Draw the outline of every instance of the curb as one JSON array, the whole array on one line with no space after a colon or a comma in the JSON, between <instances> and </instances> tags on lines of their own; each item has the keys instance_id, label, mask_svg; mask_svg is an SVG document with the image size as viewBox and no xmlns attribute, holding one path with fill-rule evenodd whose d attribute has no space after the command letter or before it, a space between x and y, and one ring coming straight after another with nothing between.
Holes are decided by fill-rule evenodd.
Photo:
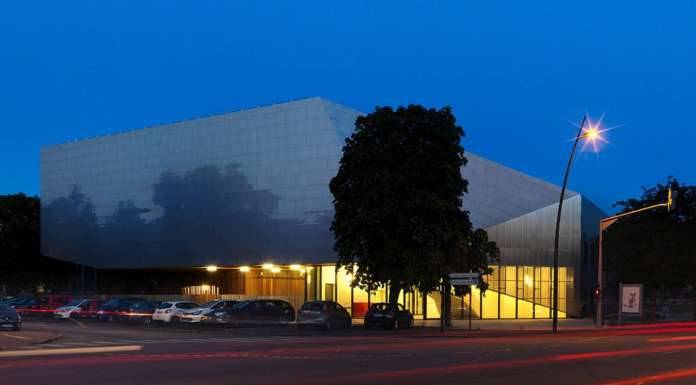
<instances>
[{"instance_id":1,"label":"curb","mask_svg":"<svg viewBox=\"0 0 696 385\"><path fill-rule=\"evenodd\" d=\"M20 346L29 346L45 344L61 339L64 336L61 334L57 334L55 335L41 340L29 342ZM17 349L17 346L0 346L0 351L4 351L13 350Z\"/></svg>"},{"instance_id":2,"label":"curb","mask_svg":"<svg viewBox=\"0 0 696 385\"><path fill-rule=\"evenodd\" d=\"M31 343L33 345L37 345L46 344L63 338L63 335L61 334L57 334L54 336L50 337L43 340L36 341Z\"/></svg>"}]
</instances>

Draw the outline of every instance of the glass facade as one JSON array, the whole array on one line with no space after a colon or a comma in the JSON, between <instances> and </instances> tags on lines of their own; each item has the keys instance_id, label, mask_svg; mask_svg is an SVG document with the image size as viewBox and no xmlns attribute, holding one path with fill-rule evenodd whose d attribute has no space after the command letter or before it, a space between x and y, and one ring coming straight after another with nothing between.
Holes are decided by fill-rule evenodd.
<instances>
[{"instance_id":1,"label":"glass facade","mask_svg":"<svg viewBox=\"0 0 696 385\"><path fill-rule=\"evenodd\" d=\"M260 266L251 269L244 274L245 283L240 295L282 298L297 306L308 300L325 300L336 301L349 311L354 318L362 318L371 303L384 302L388 301L388 287L383 287L371 292L352 286L352 274L343 268L337 270L334 265L309 265L294 269L289 266L276 265L276 272ZM551 304L553 284L551 268L543 266L493 266L493 274L484 278L490 287L484 292L474 285L470 295L460 296L451 295L452 319L468 319L470 314L473 319L542 319L551 317ZM426 294L414 290L400 293L398 301L418 318L435 319L440 317L441 297L439 291ZM559 267L559 318L567 318L568 290L572 290L574 272L566 267Z\"/></svg>"}]
</instances>

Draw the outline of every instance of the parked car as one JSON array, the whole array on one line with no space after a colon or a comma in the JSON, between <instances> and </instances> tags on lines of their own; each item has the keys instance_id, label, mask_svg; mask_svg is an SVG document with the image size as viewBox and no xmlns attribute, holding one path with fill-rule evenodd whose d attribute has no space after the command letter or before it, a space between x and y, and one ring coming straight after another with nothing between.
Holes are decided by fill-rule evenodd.
<instances>
[{"instance_id":1,"label":"parked car","mask_svg":"<svg viewBox=\"0 0 696 385\"><path fill-rule=\"evenodd\" d=\"M51 294L38 297L30 297L21 301L14 303L14 307L19 314L26 315L51 316L57 308L64 306L72 300L71 296L56 294Z\"/></svg>"},{"instance_id":2,"label":"parked car","mask_svg":"<svg viewBox=\"0 0 696 385\"><path fill-rule=\"evenodd\" d=\"M141 298L113 298L103 303L99 308L97 312L96 319L100 321L114 321L119 319L126 313L127 313L132 305L138 302L143 302L147 300Z\"/></svg>"},{"instance_id":3,"label":"parked car","mask_svg":"<svg viewBox=\"0 0 696 385\"><path fill-rule=\"evenodd\" d=\"M181 316L186 312L199 307L199 305L193 302L187 301L170 301L161 303L155 310L152 316L152 321L165 322L178 322L181 320Z\"/></svg>"},{"instance_id":4,"label":"parked car","mask_svg":"<svg viewBox=\"0 0 696 385\"><path fill-rule=\"evenodd\" d=\"M185 312L179 317L181 322L197 323L201 322L209 317L213 312L220 311L231 308L240 301L228 300L215 300L206 303L197 308L192 309Z\"/></svg>"},{"instance_id":5,"label":"parked car","mask_svg":"<svg viewBox=\"0 0 696 385\"><path fill-rule=\"evenodd\" d=\"M26 301L34 300L34 297L22 296L20 297L15 297L8 299L4 301L4 304L10 307L15 308L20 304Z\"/></svg>"},{"instance_id":6,"label":"parked car","mask_svg":"<svg viewBox=\"0 0 696 385\"><path fill-rule=\"evenodd\" d=\"M372 304L365 316L364 321L364 328L379 327L386 329L399 329L412 327L413 323L413 315L400 304L376 303L377 304Z\"/></svg>"},{"instance_id":7,"label":"parked car","mask_svg":"<svg viewBox=\"0 0 696 385\"><path fill-rule=\"evenodd\" d=\"M297 325L298 329L302 329L308 326L318 326L328 330L336 328L350 328L352 324L351 315L339 304L332 301L311 301L303 304L297 314Z\"/></svg>"},{"instance_id":8,"label":"parked car","mask_svg":"<svg viewBox=\"0 0 696 385\"><path fill-rule=\"evenodd\" d=\"M246 325L274 325L287 324L295 321L295 311L291 304L285 301L279 300L249 300L240 302L231 308L220 311L214 312L209 320L210 322L235 325L235 326Z\"/></svg>"},{"instance_id":9,"label":"parked car","mask_svg":"<svg viewBox=\"0 0 696 385\"><path fill-rule=\"evenodd\" d=\"M96 319L98 311L105 302L106 301L92 299L85 302L79 306L79 310L71 315L75 316L73 317L84 319Z\"/></svg>"},{"instance_id":10,"label":"parked car","mask_svg":"<svg viewBox=\"0 0 696 385\"><path fill-rule=\"evenodd\" d=\"M126 321L146 324L150 324L154 313L161 302L157 301L142 301L133 303L127 311L118 318Z\"/></svg>"},{"instance_id":11,"label":"parked car","mask_svg":"<svg viewBox=\"0 0 696 385\"><path fill-rule=\"evenodd\" d=\"M21 330L21 315L13 308L4 304L0 304L0 330L6 328L10 328L15 331Z\"/></svg>"},{"instance_id":12,"label":"parked car","mask_svg":"<svg viewBox=\"0 0 696 385\"><path fill-rule=\"evenodd\" d=\"M75 299L70 302L64 306L59 307L55 310L53 314L55 318L63 318L65 319L69 318L74 317L82 310L82 306L86 305L93 300L89 299Z\"/></svg>"}]
</instances>

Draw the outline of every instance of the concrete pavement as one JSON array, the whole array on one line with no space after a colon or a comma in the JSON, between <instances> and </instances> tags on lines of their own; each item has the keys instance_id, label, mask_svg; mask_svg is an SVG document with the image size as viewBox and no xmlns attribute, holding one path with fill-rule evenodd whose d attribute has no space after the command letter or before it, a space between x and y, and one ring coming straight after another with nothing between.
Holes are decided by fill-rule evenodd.
<instances>
[{"instance_id":1,"label":"concrete pavement","mask_svg":"<svg viewBox=\"0 0 696 385\"><path fill-rule=\"evenodd\" d=\"M471 323L473 330L536 330L543 331L552 329L552 320L548 319L512 320L487 320L473 319ZM593 320L586 318L570 318L559 320L559 329L571 330L586 329L590 329L595 327ZM413 325L434 328L439 328L440 320L415 320ZM463 330L468 329L469 325L468 320L452 320L452 326L447 329L456 330Z\"/></svg>"},{"instance_id":2,"label":"concrete pavement","mask_svg":"<svg viewBox=\"0 0 696 385\"><path fill-rule=\"evenodd\" d=\"M0 330L0 351L7 350L11 350L36 345L48 343L59 339L63 336L57 332L49 330L25 330L17 332L13 331L4 331Z\"/></svg>"}]
</instances>

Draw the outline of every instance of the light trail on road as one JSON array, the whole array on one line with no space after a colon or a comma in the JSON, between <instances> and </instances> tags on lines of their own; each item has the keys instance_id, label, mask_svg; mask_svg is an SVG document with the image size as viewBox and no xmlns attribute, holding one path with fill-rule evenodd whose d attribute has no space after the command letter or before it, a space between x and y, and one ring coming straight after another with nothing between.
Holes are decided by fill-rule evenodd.
<instances>
[{"instance_id":1,"label":"light trail on road","mask_svg":"<svg viewBox=\"0 0 696 385\"><path fill-rule=\"evenodd\" d=\"M360 381L372 381L399 378L411 378L419 376L448 375L476 371L491 370L536 365L540 365L607 358L616 358L658 353L696 350L696 343L686 345L673 345L650 348L628 349L623 350L553 355L524 359L479 363L473 363L440 367L415 368L402 370L396 370L342 377L340 381L347 383L356 383ZM312 383L322 383L318 381Z\"/></svg>"},{"instance_id":2,"label":"light trail on road","mask_svg":"<svg viewBox=\"0 0 696 385\"><path fill-rule=\"evenodd\" d=\"M666 381L670 381L688 378L692 377L696 377L696 368L690 368L684 369L670 371L646 376L630 378L601 384L599 385L632 385L641 384L663 383Z\"/></svg>"}]
</instances>

